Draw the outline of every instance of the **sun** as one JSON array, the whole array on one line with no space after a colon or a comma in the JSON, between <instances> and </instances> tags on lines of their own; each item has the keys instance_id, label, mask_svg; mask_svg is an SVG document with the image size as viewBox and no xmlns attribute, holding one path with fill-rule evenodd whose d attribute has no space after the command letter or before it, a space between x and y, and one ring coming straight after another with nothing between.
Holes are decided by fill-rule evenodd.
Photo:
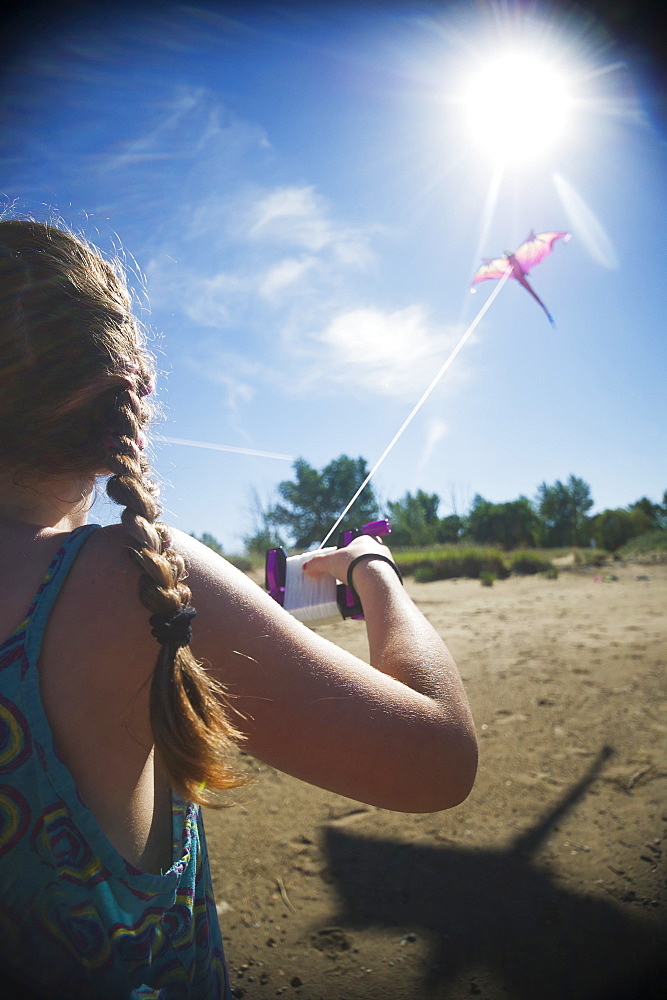
<instances>
[{"instance_id":1,"label":"sun","mask_svg":"<svg viewBox=\"0 0 667 1000\"><path fill-rule=\"evenodd\" d=\"M563 73L540 56L516 52L507 52L477 69L471 76L463 90L461 104L467 126L476 142L500 163L538 158L564 136L572 103Z\"/></svg>"}]
</instances>

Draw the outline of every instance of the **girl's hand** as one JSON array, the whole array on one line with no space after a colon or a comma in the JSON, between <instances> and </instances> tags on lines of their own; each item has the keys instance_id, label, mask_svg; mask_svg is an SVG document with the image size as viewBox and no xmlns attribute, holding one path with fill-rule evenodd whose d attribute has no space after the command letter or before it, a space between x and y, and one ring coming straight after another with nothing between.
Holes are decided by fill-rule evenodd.
<instances>
[{"instance_id":1,"label":"girl's hand","mask_svg":"<svg viewBox=\"0 0 667 1000\"><path fill-rule=\"evenodd\" d=\"M315 577L328 574L347 584L347 577L348 569L353 560L359 556L366 553L378 552L390 559L393 558L390 549L378 538L366 535L361 535L351 541L349 545L339 549L322 550L321 552L313 552L312 556L301 567L306 576Z\"/></svg>"}]
</instances>

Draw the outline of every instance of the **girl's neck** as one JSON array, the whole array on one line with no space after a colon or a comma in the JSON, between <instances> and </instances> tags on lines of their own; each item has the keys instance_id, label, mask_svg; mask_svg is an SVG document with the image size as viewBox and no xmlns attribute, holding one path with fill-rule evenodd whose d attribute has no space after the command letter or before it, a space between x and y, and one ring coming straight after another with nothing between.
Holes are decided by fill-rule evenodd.
<instances>
[{"instance_id":1,"label":"girl's neck","mask_svg":"<svg viewBox=\"0 0 667 1000\"><path fill-rule=\"evenodd\" d=\"M51 528L57 531L71 531L87 522L88 514L94 498L94 479L74 477L63 477L48 479L17 477L12 473L0 473L0 518L9 521L17 521L32 525Z\"/></svg>"}]
</instances>

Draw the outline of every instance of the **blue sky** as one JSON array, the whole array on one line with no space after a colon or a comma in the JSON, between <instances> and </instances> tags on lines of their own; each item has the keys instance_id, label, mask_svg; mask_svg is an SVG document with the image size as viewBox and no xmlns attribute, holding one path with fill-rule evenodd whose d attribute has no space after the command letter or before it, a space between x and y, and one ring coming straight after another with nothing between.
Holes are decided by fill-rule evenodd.
<instances>
[{"instance_id":1,"label":"blue sky","mask_svg":"<svg viewBox=\"0 0 667 1000\"><path fill-rule=\"evenodd\" d=\"M252 530L253 495L269 503L276 483L292 475L289 460L251 452L304 458L318 469L342 453L375 462L495 286L487 281L471 296L468 284L482 256L494 257L517 246L531 230L570 230L573 236L530 274L533 286L555 316L556 329L518 284L508 281L471 338L377 473L374 486L385 501L420 488L441 495L441 514L464 510L476 492L495 502L535 495L538 484L578 474L590 484L596 510L625 505L644 495L659 501L666 486L664 302L665 137L642 78L593 18L575 18L557 5L474 4L274 5L136 5L125 8L80 7L24 46L3 78L0 196L11 212L60 217L106 250L123 245L161 369L162 436L241 449L228 452L156 440L153 455L168 519L185 531L213 533L231 553ZM529 103L552 66L566 83L569 100L563 134L540 154L532 140L551 113ZM492 118L484 119L464 99L467 86L508 50L538 60L513 81L508 62L484 85ZM517 160L487 142L499 115L523 107L527 148ZM102 521L115 516L103 502L95 512Z\"/></svg>"}]
</instances>

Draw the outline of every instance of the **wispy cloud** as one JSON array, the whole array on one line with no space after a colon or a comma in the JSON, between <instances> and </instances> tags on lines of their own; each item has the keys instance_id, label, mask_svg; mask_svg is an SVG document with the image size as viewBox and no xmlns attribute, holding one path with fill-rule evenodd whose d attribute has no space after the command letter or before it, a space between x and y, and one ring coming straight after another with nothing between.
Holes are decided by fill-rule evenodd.
<instances>
[{"instance_id":1,"label":"wispy cloud","mask_svg":"<svg viewBox=\"0 0 667 1000\"><path fill-rule=\"evenodd\" d=\"M234 410L252 398L254 385L280 382L290 394L311 391L314 384L323 392L366 391L379 395L408 398L427 385L454 336L452 332L437 326L418 303L392 309L373 302L367 279L376 277L374 244L382 230L378 225L357 226L339 217L331 203L311 185L264 187L238 176L233 183L206 186L202 197L179 208L183 224L178 248L164 246L148 267L149 291L154 301L182 312L189 321L207 330L205 337L193 335L189 366L203 377L224 387L227 404ZM195 94L189 104L184 95L180 113L188 116L201 98ZM174 123L179 112L173 108Z\"/></svg>"},{"instance_id":2,"label":"wispy cloud","mask_svg":"<svg viewBox=\"0 0 667 1000\"><path fill-rule=\"evenodd\" d=\"M440 442L447 434L449 429L446 423L439 418L434 418L426 422L425 431L425 441L423 450L418 460L416 469L417 473L422 472L430 460L437 446Z\"/></svg>"},{"instance_id":3,"label":"wispy cloud","mask_svg":"<svg viewBox=\"0 0 667 1000\"><path fill-rule=\"evenodd\" d=\"M173 158L181 158L186 154L186 150L175 145L172 140L175 132L181 128L185 120L196 108L201 98L201 92L189 87L180 89L162 109L152 127L144 131L137 137L121 143L116 155L108 158L105 163L106 169L110 171L150 160Z\"/></svg>"},{"instance_id":4,"label":"wispy cloud","mask_svg":"<svg viewBox=\"0 0 667 1000\"><path fill-rule=\"evenodd\" d=\"M335 220L331 206L310 187L263 189L241 182L222 191L209 190L201 199L179 209L184 224L178 244L161 246L146 268L153 303L175 307L196 323L222 331L231 325L257 328L270 318L273 343L290 339L290 331L296 331L296 340L307 328L328 321L332 302L352 302L360 273L371 266L374 259L370 241L374 230L350 226ZM298 311L294 302L298 294Z\"/></svg>"},{"instance_id":5,"label":"wispy cloud","mask_svg":"<svg viewBox=\"0 0 667 1000\"><path fill-rule=\"evenodd\" d=\"M377 307L357 308L336 315L315 339L325 350L321 361L326 367L326 375L329 380L382 395L397 397L412 397L415 392L426 387L456 339L455 332L433 325L421 305L413 305L389 313Z\"/></svg>"},{"instance_id":6,"label":"wispy cloud","mask_svg":"<svg viewBox=\"0 0 667 1000\"><path fill-rule=\"evenodd\" d=\"M188 317L201 325L218 329L229 325L233 320L234 306L247 297L252 285L246 275L220 272L209 277L187 276L187 292L183 304L183 310Z\"/></svg>"},{"instance_id":7,"label":"wispy cloud","mask_svg":"<svg viewBox=\"0 0 667 1000\"><path fill-rule=\"evenodd\" d=\"M312 187L287 187L272 191L252 205L249 214L247 235L251 239L257 239L279 243L283 245L292 243L317 252L330 243L333 238L332 228Z\"/></svg>"},{"instance_id":8,"label":"wispy cloud","mask_svg":"<svg viewBox=\"0 0 667 1000\"><path fill-rule=\"evenodd\" d=\"M177 258L180 274L185 275L194 292L190 299L203 295L209 301L216 299L225 307L220 310L225 315L229 293L236 298L241 291L249 301L258 294L279 308L281 291L291 291L298 284L300 292L322 294L344 282L348 284L355 274L370 268L375 258L370 243L378 227L354 227L335 221L330 205L310 187L263 189L239 178L231 182L208 185L203 195L195 201L175 207L174 226L180 229L177 245L162 247L151 263L161 290L166 290L157 272L164 266L158 261Z\"/></svg>"},{"instance_id":9,"label":"wispy cloud","mask_svg":"<svg viewBox=\"0 0 667 1000\"><path fill-rule=\"evenodd\" d=\"M368 263L371 257L368 245L369 233L334 221L327 203L313 187L282 187L269 192L249 206L246 235L249 240L283 246L295 246L314 253L321 253L326 249L330 249L341 265Z\"/></svg>"},{"instance_id":10,"label":"wispy cloud","mask_svg":"<svg viewBox=\"0 0 667 1000\"><path fill-rule=\"evenodd\" d=\"M179 85L159 103L146 106L139 118L143 122L137 135L119 140L111 155L105 154L102 166L106 172L115 172L149 162L172 160L197 163L216 161L218 170L223 170L230 160L250 148L267 149L271 146L264 130L235 116L209 88Z\"/></svg>"},{"instance_id":11,"label":"wispy cloud","mask_svg":"<svg viewBox=\"0 0 667 1000\"><path fill-rule=\"evenodd\" d=\"M185 359L187 367L204 379L220 387L225 405L232 411L238 410L241 405L251 402L255 396L258 382L264 381L261 366L249 356L244 356L239 352L222 350L214 342L199 341Z\"/></svg>"},{"instance_id":12,"label":"wispy cloud","mask_svg":"<svg viewBox=\"0 0 667 1000\"><path fill-rule=\"evenodd\" d=\"M317 265L317 258L313 256L302 256L301 258L287 257L280 260L276 263L270 265L264 275L259 279L258 291L263 298L275 302L282 293L300 283Z\"/></svg>"},{"instance_id":13,"label":"wispy cloud","mask_svg":"<svg viewBox=\"0 0 667 1000\"><path fill-rule=\"evenodd\" d=\"M236 407L249 397L251 382L246 358L263 359L251 371L255 379L275 383L280 380L290 394L310 392L315 384L323 392L364 392L407 399L426 387L457 336L457 331L434 323L421 305L413 304L393 310L377 305L359 305L361 275L374 259L370 240L375 231L366 231L336 221L328 204L311 188L282 188L259 193L249 203L247 190L242 191L236 204L231 197L198 209L196 221L202 243L208 243L201 229L226 230L227 257L234 261L234 270L213 270L193 251L198 267L169 267L170 277L159 275L165 268L152 261L148 278L157 290L180 308L190 320L219 334L207 333L207 348L196 347L197 360L190 362L204 377L227 387L229 406ZM243 349L234 350L240 329L243 333Z\"/></svg>"}]
</instances>

